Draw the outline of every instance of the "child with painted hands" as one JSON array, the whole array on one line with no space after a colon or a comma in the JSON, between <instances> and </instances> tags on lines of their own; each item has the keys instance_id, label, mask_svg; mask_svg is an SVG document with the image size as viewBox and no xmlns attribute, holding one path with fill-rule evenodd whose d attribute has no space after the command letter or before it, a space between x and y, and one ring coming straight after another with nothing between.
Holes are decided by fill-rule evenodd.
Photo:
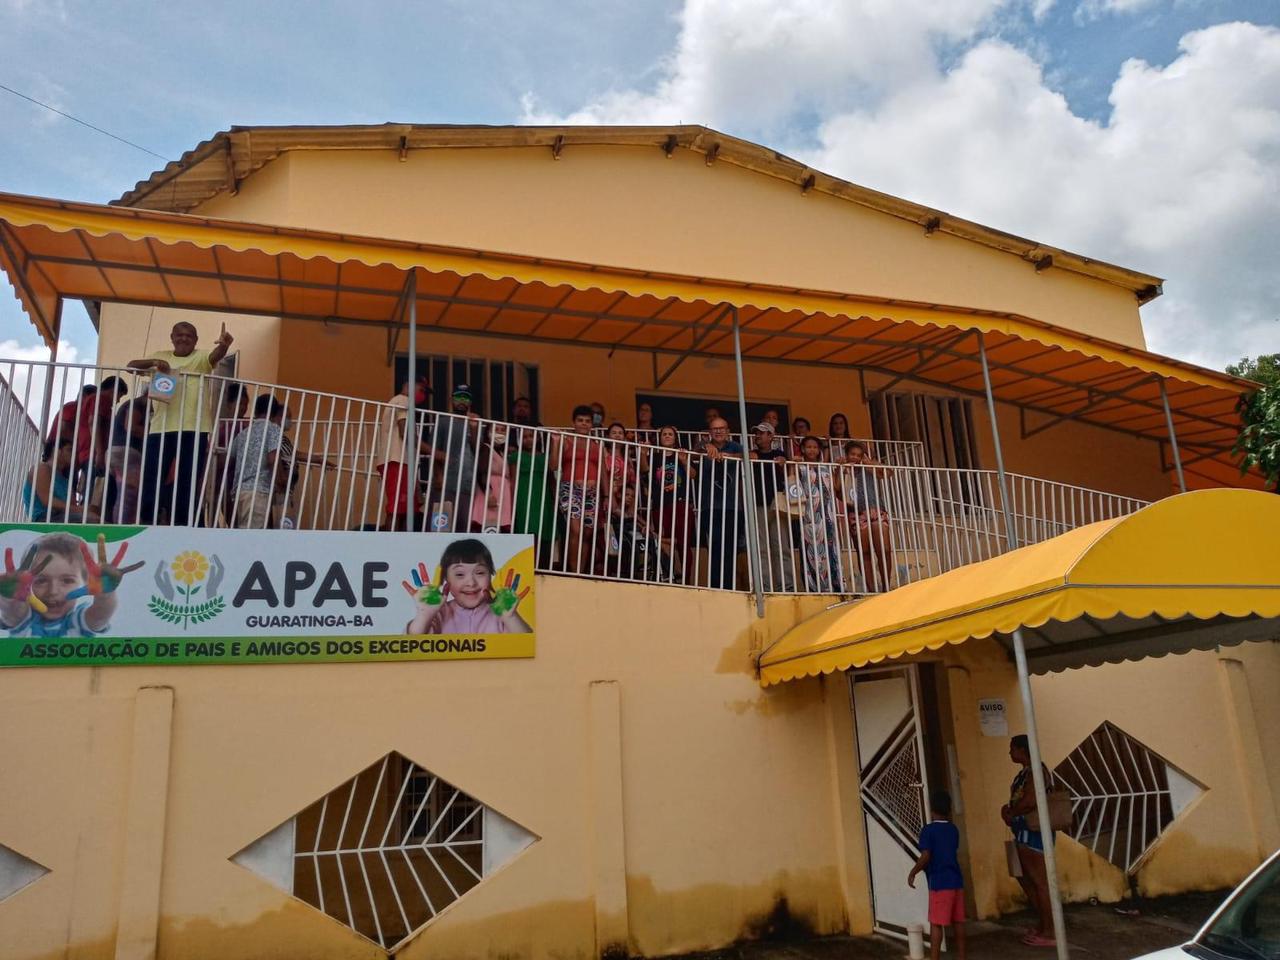
<instances>
[{"instance_id":1,"label":"child with painted hands","mask_svg":"<svg viewBox=\"0 0 1280 960\"><path fill-rule=\"evenodd\" d=\"M108 561L104 534L98 536L96 561L86 542L69 533L54 533L39 538L27 549L20 566L15 567L12 548L5 550L5 570L0 575L0 622L12 637L88 637L105 632L117 607L115 592L126 575L142 567L143 562L121 567L128 545L122 543L114 558Z\"/></svg>"},{"instance_id":2,"label":"child with painted hands","mask_svg":"<svg viewBox=\"0 0 1280 960\"><path fill-rule=\"evenodd\" d=\"M495 590L492 582L496 569L490 550L479 539L467 538L449 544L442 557L440 582L434 582L424 562L411 572L412 583L407 579L401 584L415 602L415 614L405 627L407 635L527 633L533 629L519 614L519 605L531 590L531 586L520 590L520 576L508 570L505 584Z\"/></svg>"}]
</instances>

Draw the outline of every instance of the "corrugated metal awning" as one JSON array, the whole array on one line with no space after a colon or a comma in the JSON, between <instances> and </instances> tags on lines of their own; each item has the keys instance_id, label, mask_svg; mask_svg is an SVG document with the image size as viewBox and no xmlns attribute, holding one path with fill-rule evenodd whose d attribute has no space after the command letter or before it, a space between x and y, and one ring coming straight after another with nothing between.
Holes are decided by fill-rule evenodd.
<instances>
[{"instance_id":1,"label":"corrugated metal awning","mask_svg":"<svg viewBox=\"0 0 1280 960\"><path fill-rule=\"evenodd\" d=\"M758 664L764 685L866 665L984 637L1007 637L1020 627L1024 632L1030 672L1039 673L1280 637L1280 497L1255 491L1205 490L1161 500L1127 517L1088 525L1055 538L854 603L834 607L795 626L763 653Z\"/></svg>"}]
</instances>

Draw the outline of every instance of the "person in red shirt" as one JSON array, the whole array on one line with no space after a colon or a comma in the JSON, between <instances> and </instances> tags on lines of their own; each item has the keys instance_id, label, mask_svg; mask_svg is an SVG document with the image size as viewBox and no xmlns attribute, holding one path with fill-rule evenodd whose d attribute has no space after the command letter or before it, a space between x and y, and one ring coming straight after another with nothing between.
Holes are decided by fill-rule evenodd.
<instances>
[{"instance_id":1,"label":"person in red shirt","mask_svg":"<svg viewBox=\"0 0 1280 960\"><path fill-rule=\"evenodd\" d=\"M80 396L63 405L50 429L49 440L56 444L59 437L73 437L73 496L86 500L91 494L95 477L106 475L106 463L111 431L111 420L116 404L128 395L128 387L120 377L110 376L101 385L87 384L81 389Z\"/></svg>"},{"instance_id":2,"label":"person in red shirt","mask_svg":"<svg viewBox=\"0 0 1280 960\"><path fill-rule=\"evenodd\" d=\"M564 559L568 572L591 573L602 558L597 555L597 528L600 479L605 452L605 443L592 437L593 419L592 407L580 404L572 413L573 432L559 437L557 453L560 477L558 503L566 523ZM590 551L583 557L583 549Z\"/></svg>"}]
</instances>

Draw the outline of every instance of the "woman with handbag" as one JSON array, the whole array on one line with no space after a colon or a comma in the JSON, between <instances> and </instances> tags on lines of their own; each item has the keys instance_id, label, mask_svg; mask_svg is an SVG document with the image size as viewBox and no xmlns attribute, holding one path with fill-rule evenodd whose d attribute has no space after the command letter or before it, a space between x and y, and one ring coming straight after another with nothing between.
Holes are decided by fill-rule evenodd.
<instances>
[{"instance_id":1,"label":"woman with handbag","mask_svg":"<svg viewBox=\"0 0 1280 960\"><path fill-rule=\"evenodd\" d=\"M1036 814L1036 805L1028 740L1024 733L1011 738L1009 752L1010 759L1021 768L1011 784L1009 802L1001 808L1001 817L1012 831L1019 870L1015 874L1037 916L1037 925L1026 932L1021 942L1030 946L1055 947L1044 850L1046 843L1054 843L1054 829L1041 830ZM1044 768L1045 784L1052 783L1049 771ZM1015 862L1010 856L1011 868Z\"/></svg>"}]
</instances>

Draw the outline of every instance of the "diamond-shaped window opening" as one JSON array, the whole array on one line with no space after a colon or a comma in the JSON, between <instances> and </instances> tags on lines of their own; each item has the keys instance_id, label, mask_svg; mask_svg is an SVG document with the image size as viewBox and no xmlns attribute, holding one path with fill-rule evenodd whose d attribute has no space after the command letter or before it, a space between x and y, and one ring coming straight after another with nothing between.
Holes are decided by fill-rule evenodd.
<instances>
[{"instance_id":1,"label":"diamond-shaped window opening","mask_svg":"<svg viewBox=\"0 0 1280 960\"><path fill-rule=\"evenodd\" d=\"M395 950L441 912L538 839L534 834L399 754L393 751L233 856L232 860L387 950Z\"/></svg>"},{"instance_id":2,"label":"diamond-shaped window opening","mask_svg":"<svg viewBox=\"0 0 1280 960\"><path fill-rule=\"evenodd\" d=\"M1071 790L1074 820L1070 836L1130 875L1135 872L1159 839L1179 815L1206 790L1204 786L1110 722L1103 722L1054 769L1055 780Z\"/></svg>"},{"instance_id":3,"label":"diamond-shaped window opening","mask_svg":"<svg viewBox=\"0 0 1280 960\"><path fill-rule=\"evenodd\" d=\"M0 844L0 902L5 901L50 872L48 868L8 847Z\"/></svg>"}]
</instances>

